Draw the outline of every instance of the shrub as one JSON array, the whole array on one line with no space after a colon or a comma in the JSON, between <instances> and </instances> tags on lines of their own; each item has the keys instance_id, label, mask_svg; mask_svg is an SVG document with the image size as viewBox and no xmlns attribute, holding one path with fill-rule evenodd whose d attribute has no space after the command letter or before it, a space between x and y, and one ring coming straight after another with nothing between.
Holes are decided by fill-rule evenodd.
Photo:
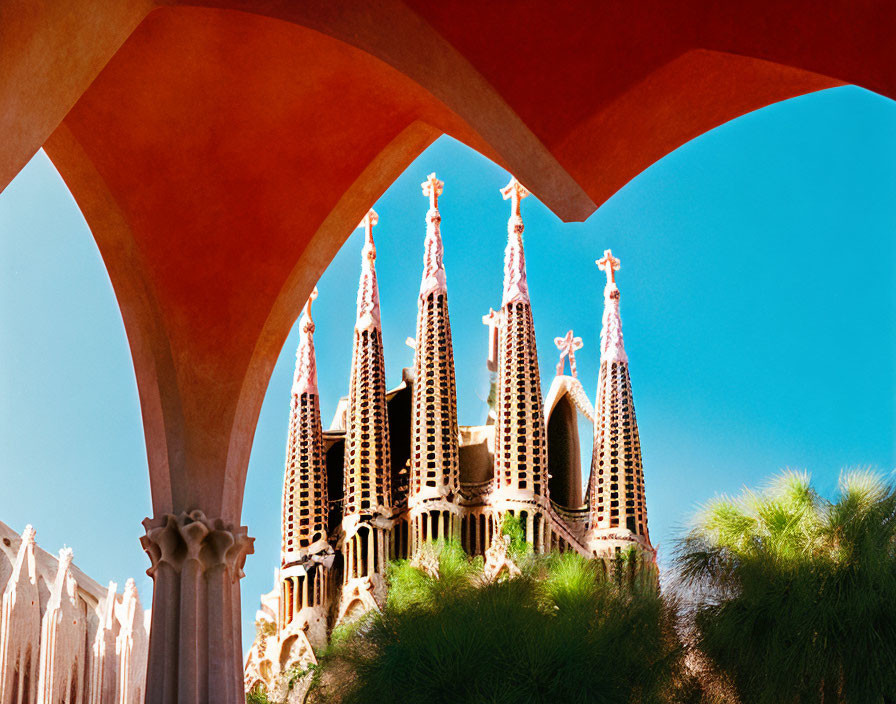
<instances>
[{"instance_id":1,"label":"shrub","mask_svg":"<svg viewBox=\"0 0 896 704\"><path fill-rule=\"evenodd\" d=\"M676 560L683 585L694 592L693 632L696 643L711 665L728 678L744 702L778 704L806 702L878 704L893 700L896 686L896 486L869 471L842 474L837 500L824 500L812 489L809 475L787 471L759 492L745 490L739 498L720 497L706 505L699 515L691 533L680 543Z\"/></svg>"},{"instance_id":2,"label":"shrub","mask_svg":"<svg viewBox=\"0 0 896 704\"><path fill-rule=\"evenodd\" d=\"M392 591L383 613L375 616L321 662L324 675L312 692L311 701L351 703L388 701L405 703L480 702L524 704L528 702L611 703L682 701L685 692L681 648L674 631L675 610L659 596L655 588L635 589L606 580L600 564L570 553L530 558L535 566L518 578L491 583L480 580L481 562L467 559L457 545L446 543L427 548L438 551L439 575L427 575L403 561L389 571ZM327 671L340 673L327 678Z\"/></svg>"}]
</instances>

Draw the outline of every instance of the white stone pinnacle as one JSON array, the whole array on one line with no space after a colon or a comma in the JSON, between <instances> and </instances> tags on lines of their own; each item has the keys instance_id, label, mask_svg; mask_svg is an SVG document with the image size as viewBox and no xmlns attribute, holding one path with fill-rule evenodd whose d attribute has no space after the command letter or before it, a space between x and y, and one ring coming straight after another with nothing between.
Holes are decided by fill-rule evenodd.
<instances>
[{"instance_id":1,"label":"white stone pinnacle","mask_svg":"<svg viewBox=\"0 0 896 704\"><path fill-rule=\"evenodd\" d=\"M433 292L446 292L446 279L443 261L443 246L440 231L441 217L438 208L438 198L443 192L444 183L436 178L436 173L431 173L421 185L423 195L428 196L430 200L430 206L426 216L427 227L424 248L424 264L420 292L421 300Z\"/></svg>"},{"instance_id":2,"label":"white stone pinnacle","mask_svg":"<svg viewBox=\"0 0 896 704\"><path fill-rule=\"evenodd\" d=\"M362 251L362 267L357 300L357 316L355 328L359 331L381 328L379 299L375 268L376 250L373 238L373 227L378 223L378 214L371 208L357 227L365 229L365 242Z\"/></svg>"},{"instance_id":3,"label":"white stone pinnacle","mask_svg":"<svg viewBox=\"0 0 896 704\"><path fill-rule=\"evenodd\" d=\"M604 309L601 333L601 362L627 364L628 360L624 347L621 321L619 309L620 293L615 281L615 271L620 270L620 260L613 257L610 249L604 251L604 257L596 262L599 268L607 274L607 282L604 289Z\"/></svg>"},{"instance_id":4,"label":"white stone pinnacle","mask_svg":"<svg viewBox=\"0 0 896 704\"><path fill-rule=\"evenodd\" d=\"M316 361L313 337L315 326L311 314L311 305L318 295L318 290L315 286L308 298L299 321L300 339L297 350L296 363L292 393L297 396L305 393L318 394L316 367Z\"/></svg>"},{"instance_id":5,"label":"white stone pinnacle","mask_svg":"<svg viewBox=\"0 0 896 704\"><path fill-rule=\"evenodd\" d=\"M515 302L529 302L522 236L524 229L520 206L521 200L529 195L529 191L513 177L507 185L501 192L505 200L511 200L511 213L508 223L508 242L505 250L504 281L502 307Z\"/></svg>"}]
</instances>

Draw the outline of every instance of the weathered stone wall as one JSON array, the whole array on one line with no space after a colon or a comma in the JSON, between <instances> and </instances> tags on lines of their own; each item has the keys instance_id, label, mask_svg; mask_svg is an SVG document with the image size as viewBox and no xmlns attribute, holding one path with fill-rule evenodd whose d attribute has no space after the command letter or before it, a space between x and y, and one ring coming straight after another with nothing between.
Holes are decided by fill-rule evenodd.
<instances>
[{"instance_id":1,"label":"weathered stone wall","mask_svg":"<svg viewBox=\"0 0 896 704\"><path fill-rule=\"evenodd\" d=\"M129 579L121 595L114 582L105 589L75 566L71 549L61 549L58 558L36 546L34 531L29 525L21 536L0 521L0 591L3 605L0 611L0 702L49 704L64 701L73 704L142 704L144 699L149 632L149 612L142 610L134 581Z\"/></svg>"}]
</instances>

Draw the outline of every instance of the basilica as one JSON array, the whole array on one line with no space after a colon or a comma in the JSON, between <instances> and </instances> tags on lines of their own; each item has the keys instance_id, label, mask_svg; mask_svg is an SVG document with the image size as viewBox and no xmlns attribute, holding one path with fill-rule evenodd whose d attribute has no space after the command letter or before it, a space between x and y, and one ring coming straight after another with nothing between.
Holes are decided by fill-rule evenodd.
<instances>
[{"instance_id":1,"label":"basilica","mask_svg":"<svg viewBox=\"0 0 896 704\"><path fill-rule=\"evenodd\" d=\"M439 198L445 185L432 173L421 186L428 203L413 369L404 369L400 385L387 390L373 236L378 215L371 209L359 225L365 231L348 396L341 400L328 430L321 425L311 305L318 292L312 292L299 321L300 337L292 391L283 493L281 562L273 591L262 597L258 636L246 659L245 685L266 684L290 667L315 662L314 649L324 645L331 629L383 605L387 591L386 568L390 560L410 558L426 540L457 539L469 554L485 556L486 573L496 574L506 561L502 521L507 514L517 517L536 553L573 550L587 556L608 557L632 547L649 561L656 555L649 540L640 444L619 311L620 293L614 278L621 265L608 249L596 264L606 274L600 347L599 383L593 405L577 377L575 353L583 344L571 331L555 340L561 359L545 396L542 391L524 256L521 202L529 193L515 178L500 192L510 204L501 306L484 317L489 339L487 364L492 380L487 424L480 426L459 426L447 283L440 227ZM594 425L590 475L583 493L578 426L579 413Z\"/></svg>"}]
</instances>

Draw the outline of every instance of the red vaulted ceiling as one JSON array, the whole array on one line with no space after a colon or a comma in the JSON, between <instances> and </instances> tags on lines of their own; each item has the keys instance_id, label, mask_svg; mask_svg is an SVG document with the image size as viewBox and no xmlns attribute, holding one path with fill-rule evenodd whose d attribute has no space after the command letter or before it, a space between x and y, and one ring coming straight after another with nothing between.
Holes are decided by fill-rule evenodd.
<instances>
[{"instance_id":1,"label":"red vaulted ceiling","mask_svg":"<svg viewBox=\"0 0 896 704\"><path fill-rule=\"evenodd\" d=\"M209 514L238 518L249 448L271 368L308 291L365 211L414 157L442 132L453 135L508 168L564 219L583 219L640 171L676 147L727 120L783 99L850 81L892 97L896 92L896 2L668 2L426 1L422 0L215 2L206 7L156 6L144 0L41 4L11 0L0 10L0 81L0 187L44 144L82 209L100 248L121 306L140 388L156 511L202 508Z\"/></svg>"}]
</instances>

